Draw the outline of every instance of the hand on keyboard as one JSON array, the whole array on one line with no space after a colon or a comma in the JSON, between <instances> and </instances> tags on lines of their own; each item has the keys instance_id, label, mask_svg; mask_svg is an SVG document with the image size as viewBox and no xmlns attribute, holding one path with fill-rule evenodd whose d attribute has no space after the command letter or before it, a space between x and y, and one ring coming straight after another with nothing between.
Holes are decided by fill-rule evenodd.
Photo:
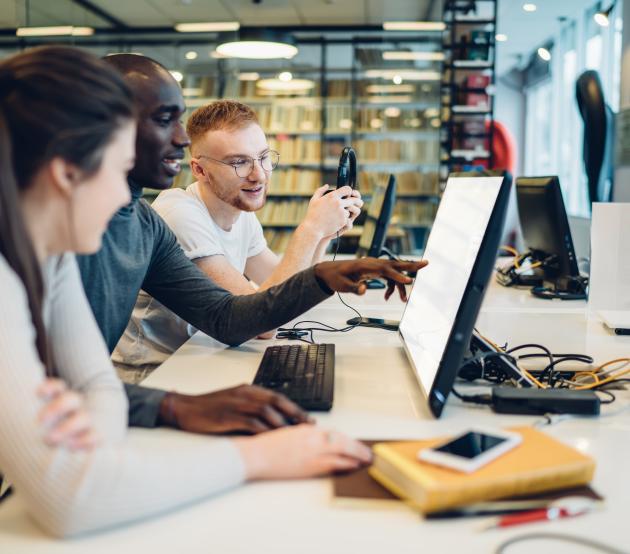
<instances>
[{"instance_id":1,"label":"hand on keyboard","mask_svg":"<svg viewBox=\"0 0 630 554\"><path fill-rule=\"evenodd\" d=\"M372 457L370 449L362 443L337 432L324 430L316 426L300 425L292 428L281 429L251 438L239 438L234 440L245 462L247 479L251 480L260 479L284 479L313 477L339 471L349 471L370 463Z\"/></svg>"},{"instance_id":2,"label":"hand on keyboard","mask_svg":"<svg viewBox=\"0 0 630 554\"><path fill-rule=\"evenodd\" d=\"M243 385L198 396L168 393L160 407L160 417L163 424L179 428L186 431L205 434L235 432L259 433L287 425L302 423L312 421L306 413L282 394L253 385Z\"/></svg>"},{"instance_id":3,"label":"hand on keyboard","mask_svg":"<svg viewBox=\"0 0 630 554\"><path fill-rule=\"evenodd\" d=\"M365 281L369 279L383 278L387 281L386 300L390 297L397 288L403 302L407 300L405 285L411 283L413 279L404 272L416 272L426 266L428 262L424 260L415 262L411 261L394 261L371 258L363 258L354 260L331 262L323 262L315 265L315 275L333 291L342 292L352 292L360 295L364 294L367 288Z\"/></svg>"}]
</instances>

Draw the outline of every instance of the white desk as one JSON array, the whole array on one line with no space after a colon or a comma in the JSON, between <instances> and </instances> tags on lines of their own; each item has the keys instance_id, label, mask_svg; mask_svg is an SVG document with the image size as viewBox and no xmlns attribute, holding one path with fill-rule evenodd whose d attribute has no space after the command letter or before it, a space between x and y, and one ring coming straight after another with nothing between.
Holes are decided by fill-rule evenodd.
<instances>
[{"instance_id":1,"label":"white desk","mask_svg":"<svg viewBox=\"0 0 630 554\"><path fill-rule=\"evenodd\" d=\"M552 531L598 538L619 548L630 549L630 535L625 528L630 506L630 408L630 395L625 393L597 419L568 419L546 428L550 434L596 457L598 465L593 486L607 498L604 511L554 523L531 524L514 530L479 532L480 519L434 522L426 522L405 507L387 510L342 508L331 503L331 488L329 479L249 484L236 490L149 521L65 543L50 540L27 518L19 496L0 505L0 553L109 552L238 552L311 553L334 552L391 553L490 553L507 538L536 531ZM416 438L456 432L472 422L494 425L530 424L539 418L494 415L486 408L465 406L450 397L441 420L428 419L418 387L395 333L361 327L345 334L317 335L317 340L337 343L335 404L331 413L316 416L320 423L359 438ZM630 337L610 336L600 324L584 320L585 304L538 300L523 291L508 290L492 285L477 326L497 341L509 340L513 344L527 340L543 342L554 349L570 347L575 351L586 351L600 361L630 353ZM226 349L198 333L148 379L146 385L194 393L251 382L267 341L251 341L238 349ZM399 318L403 305L394 298L384 308L381 291L370 291L364 298L347 297L363 314ZM307 315L337 326L353 315L334 297ZM545 541L520 544L508 552L561 553L593 552L569 544Z\"/></svg>"}]
</instances>

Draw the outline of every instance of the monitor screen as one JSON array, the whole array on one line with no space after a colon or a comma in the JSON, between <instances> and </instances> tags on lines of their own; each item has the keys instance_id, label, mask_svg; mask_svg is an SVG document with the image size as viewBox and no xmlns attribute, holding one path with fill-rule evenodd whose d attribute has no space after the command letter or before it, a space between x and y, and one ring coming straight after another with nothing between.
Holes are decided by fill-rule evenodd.
<instances>
[{"instance_id":1,"label":"monitor screen","mask_svg":"<svg viewBox=\"0 0 630 554\"><path fill-rule=\"evenodd\" d=\"M429 236L424 255L430 264L418 273L400 324L400 334L423 393L430 401L431 410L437 416L446 400L458 367L444 368L445 362L460 364L464 349L468 344L476 316L495 260L506 212L510 181L501 177L450 177ZM440 371L447 370L452 377L450 384L445 380L441 391L434 387ZM431 404L431 395L437 395L435 405ZM462 354L447 356L449 346L454 353Z\"/></svg>"},{"instance_id":2,"label":"monitor screen","mask_svg":"<svg viewBox=\"0 0 630 554\"><path fill-rule=\"evenodd\" d=\"M363 225L363 231L360 238L357 254L358 257L369 256L379 257L384 246L389 223L395 202L396 190L396 179L394 175L390 175L386 186L375 185L365 221Z\"/></svg>"},{"instance_id":3,"label":"monitor screen","mask_svg":"<svg viewBox=\"0 0 630 554\"><path fill-rule=\"evenodd\" d=\"M579 272L571 233L558 178L553 175L543 177L521 177L516 180L516 189L519 217L521 224L525 245L534 255L535 260L541 261L552 256L552 261L544 265L545 279L554 280L562 276L579 276Z\"/></svg>"}]
</instances>

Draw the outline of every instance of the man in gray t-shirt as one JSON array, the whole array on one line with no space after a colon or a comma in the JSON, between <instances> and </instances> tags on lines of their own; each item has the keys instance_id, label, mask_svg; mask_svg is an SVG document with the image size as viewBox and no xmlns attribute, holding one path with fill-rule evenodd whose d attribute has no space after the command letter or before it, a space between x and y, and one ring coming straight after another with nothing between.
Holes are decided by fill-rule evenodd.
<instances>
[{"instance_id":1,"label":"man in gray t-shirt","mask_svg":"<svg viewBox=\"0 0 630 554\"><path fill-rule=\"evenodd\" d=\"M243 296L234 296L213 282L185 256L174 235L162 220L141 197L143 186L164 189L171 187L189 141L180 119L185 109L180 87L163 66L143 56L120 54L105 59L122 72L135 94L139 111L135 166L128 176L133 201L114 216L103 238L103 246L97 254L77 257L88 299L110 351L114 349L128 322L139 291L143 289L187 322L225 344L236 345L289 321L330 296L335 291L364 293L364 279L379 276L390 279L389 297L396 287L404 298L404 284L411 280L399 271L416 271L422 264L383 261L371 259L321 263L266 291ZM257 387L244 386L199 396L192 396L127 385L130 407L130 424L148 427L168 425L200 433L235 431L259 432L292 422L306 420L307 416L285 397Z\"/></svg>"}]
</instances>

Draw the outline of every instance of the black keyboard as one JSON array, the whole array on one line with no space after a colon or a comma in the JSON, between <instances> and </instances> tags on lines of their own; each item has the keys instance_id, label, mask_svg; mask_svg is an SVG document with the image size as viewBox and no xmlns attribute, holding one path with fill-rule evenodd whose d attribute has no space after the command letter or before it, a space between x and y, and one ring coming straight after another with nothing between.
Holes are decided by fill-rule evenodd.
<instances>
[{"instance_id":1,"label":"black keyboard","mask_svg":"<svg viewBox=\"0 0 630 554\"><path fill-rule=\"evenodd\" d=\"M334 344L322 344L304 345L282 345L267 347L253 383L282 393L306 410L328 411L332 408L334 385Z\"/></svg>"}]
</instances>

